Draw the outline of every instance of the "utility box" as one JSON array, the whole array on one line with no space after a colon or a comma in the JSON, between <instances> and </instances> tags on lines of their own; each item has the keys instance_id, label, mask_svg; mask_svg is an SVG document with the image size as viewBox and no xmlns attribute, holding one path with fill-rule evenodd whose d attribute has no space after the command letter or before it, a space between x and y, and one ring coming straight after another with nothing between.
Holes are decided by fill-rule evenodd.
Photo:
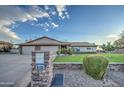
<instances>
[{"instance_id":1,"label":"utility box","mask_svg":"<svg viewBox=\"0 0 124 93\"><path fill-rule=\"evenodd\" d=\"M51 86L51 84L53 76L53 68L52 57L50 53L51 52L32 52L32 62L31 66L32 64L31 77L31 86L34 87L47 87Z\"/></svg>"}]
</instances>

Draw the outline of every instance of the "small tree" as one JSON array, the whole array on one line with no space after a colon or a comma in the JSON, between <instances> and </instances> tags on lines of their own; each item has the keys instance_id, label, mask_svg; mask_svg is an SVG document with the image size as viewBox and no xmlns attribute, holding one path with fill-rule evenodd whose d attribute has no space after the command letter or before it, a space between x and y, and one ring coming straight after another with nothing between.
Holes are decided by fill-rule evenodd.
<instances>
[{"instance_id":1,"label":"small tree","mask_svg":"<svg viewBox=\"0 0 124 93\"><path fill-rule=\"evenodd\" d=\"M65 48L61 48L61 53L66 55L67 53L67 49Z\"/></svg>"},{"instance_id":2,"label":"small tree","mask_svg":"<svg viewBox=\"0 0 124 93\"><path fill-rule=\"evenodd\" d=\"M101 46L103 50L106 50L106 44L104 44Z\"/></svg>"},{"instance_id":3,"label":"small tree","mask_svg":"<svg viewBox=\"0 0 124 93\"><path fill-rule=\"evenodd\" d=\"M68 48L67 50L69 55L72 55L73 53L73 48Z\"/></svg>"},{"instance_id":4,"label":"small tree","mask_svg":"<svg viewBox=\"0 0 124 93\"><path fill-rule=\"evenodd\" d=\"M61 51L59 50L57 51L56 52L56 53L58 57L61 53Z\"/></svg>"},{"instance_id":5,"label":"small tree","mask_svg":"<svg viewBox=\"0 0 124 93\"><path fill-rule=\"evenodd\" d=\"M72 55L74 52L75 51L71 48L61 48L61 50L57 51L57 54L59 54L59 53L67 55L68 53L68 55Z\"/></svg>"},{"instance_id":6,"label":"small tree","mask_svg":"<svg viewBox=\"0 0 124 93\"><path fill-rule=\"evenodd\" d=\"M109 51L113 51L115 49L113 45L109 42L107 42L106 50Z\"/></svg>"},{"instance_id":7,"label":"small tree","mask_svg":"<svg viewBox=\"0 0 124 93\"><path fill-rule=\"evenodd\" d=\"M116 49L121 48L121 45L120 40L116 40L114 43L114 45Z\"/></svg>"},{"instance_id":8,"label":"small tree","mask_svg":"<svg viewBox=\"0 0 124 93\"><path fill-rule=\"evenodd\" d=\"M120 35L119 34L120 38L114 42L115 47L118 48L124 47L124 31L122 31Z\"/></svg>"},{"instance_id":9,"label":"small tree","mask_svg":"<svg viewBox=\"0 0 124 93\"><path fill-rule=\"evenodd\" d=\"M74 54L75 51L73 47L69 48L71 49L71 54Z\"/></svg>"},{"instance_id":10,"label":"small tree","mask_svg":"<svg viewBox=\"0 0 124 93\"><path fill-rule=\"evenodd\" d=\"M114 45L113 45L109 42L107 42L107 44L103 44L102 46L103 50L111 52L110 51L116 50L115 49Z\"/></svg>"}]
</instances>

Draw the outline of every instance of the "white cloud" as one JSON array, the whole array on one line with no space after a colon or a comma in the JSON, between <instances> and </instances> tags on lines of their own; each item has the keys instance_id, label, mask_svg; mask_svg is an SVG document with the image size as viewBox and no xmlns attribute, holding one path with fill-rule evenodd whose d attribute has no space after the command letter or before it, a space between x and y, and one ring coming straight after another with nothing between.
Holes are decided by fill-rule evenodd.
<instances>
[{"instance_id":1,"label":"white cloud","mask_svg":"<svg viewBox=\"0 0 124 93\"><path fill-rule=\"evenodd\" d=\"M63 5L57 5L56 8L60 17L62 17L62 15L63 13L61 12L65 11L65 6Z\"/></svg>"},{"instance_id":2,"label":"white cloud","mask_svg":"<svg viewBox=\"0 0 124 93\"><path fill-rule=\"evenodd\" d=\"M113 42L119 38L118 35L114 34L111 34L107 36L107 41L112 42Z\"/></svg>"},{"instance_id":3,"label":"white cloud","mask_svg":"<svg viewBox=\"0 0 124 93\"><path fill-rule=\"evenodd\" d=\"M11 31L12 30L6 27L2 27L0 30L0 36L1 34L3 38L4 37L5 40L6 38L9 39L10 38L16 40L20 40L20 39L16 34L15 32Z\"/></svg>"},{"instance_id":4,"label":"white cloud","mask_svg":"<svg viewBox=\"0 0 124 93\"><path fill-rule=\"evenodd\" d=\"M28 8L24 8L20 6L0 6L0 37L3 37L8 39L8 37L11 41L11 39L16 40L21 40L21 38L13 31L12 31L11 27L12 29L12 25L16 25L16 22L28 22L26 21L38 22L38 18L46 18L51 19L50 16L49 12L45 12L51 9L50 8L49 6L44 6L45 10L38 6L29 6ZM68 18L69 18L68 12L67 11L66 6L60 5L62 6L56 6L56 10L50 12L54 15L56 15L58 12L58 16L63 19ZM52 19L50 22L46 23L44 23L45 27L44 27L48 32L49 28L55 28L59 27L59 25L52 22ZM37 22L37 26L42 26L41 25L41 24L39 25ZM35 23L32 23L33 26L35 26ZM43 27L43 24L42 25Z\"/></svg>"},{"instance_id":5,"label":"white cloud","mask_svg":"<svg viewBox=\"0 0 124 93\"><path fill-rule=\"evenodd\" d=\"M49 31L49 29L45 29L45 31Z\"/></svg>"},{"instance_id":6,"label":"white cloud","mask_svg":"<svg viewBox=\"0 0 124 93\"><path fill-rule=\"evenodd\" d=\"M52 15L56 15L56 12L54 11L52 11Z\"/></svg>"},{"instance_id":7,"label":"white cloud","mask_svg":"<svg viewBox=\"0 0 124 93\"><path fill-rule=\"evenodd\" d=\"M60 26L52 22L51 25L54 27L52 28L56 28Z\"/></svg>"},{"instance_id":8,"label":"white cloud","mask_svg":"<svg viewBox=\"0 0 124 93\"><path fill-rule=\"evenodd\" d=\"M40 27L45 31L49 31L49 29L53 29L59 27L59 25L54 23L55 22L48 22L50 23L46 22L44 23L32 24L33 26Z\"/></svg>"},{"instance_id":9,"label":"white cloud","mask_svg":"<svg viewBox=\"0 0 124 93\"><path fill-rule=\"evenodd\" d=\"M48 27L51 26L47 23L44 24Z\"/></svg>"},{"instance_id":10,"label":"white cloud","mask_svg":"<svg viewBox=\"0 0 124 93\"><path fill-rule=\"evenodd\" d=\"M66 10L65 14L68 19L70 18L70 17L67 11Z\"/></svg>"},{"instance_id":11,"label":"white cloud","mask_svg":"<svg viewBox=\"0 0 124 93\"><path fill-rule=\"evenodd\" d=\"M118 37L119 36L115 34L111 34L106 37L108 38L112 38L117 39Z\"/></svg>"},{"instance_id":12,"label":"white cloud","mask_svg":"<svg viewBox=\"0 0 124 93\"><path fill-rule=\"evenodd\" d=\"M41 8L37 6L32 6L27 10L29 11L25 11L22 7L21 9L19 6L0 6L0 36L6 38L4 37L16 40L19 40L20 38L18 35L9 28L7 27L9 26L16 23L18 21L22 22L31 21L37 21L37 18L41 18L45 17L49 18L50 17L48 13L41 10Z\"/></svg>"},{"instance_id":13,"label":"white cloud","mask_svg":"<svg viewBox=\"0 0 124 93\"><path fill-rule=\"evenodd\" d=\"M59 16L63 19L65 19L65 17L69 18L69 16L65 5L56 5L56 9L58 13L58 17Z\"/></svg>"},{"instance_id":14,"label":"white cloud","mask_svg":"<svg viewBox=\"0 0 124 93\"><path fill-rule=\"evenodd\" d=\"M49 7L46 5L44 6L45 10L49 10Z\"/></svg>"}]
</instances>

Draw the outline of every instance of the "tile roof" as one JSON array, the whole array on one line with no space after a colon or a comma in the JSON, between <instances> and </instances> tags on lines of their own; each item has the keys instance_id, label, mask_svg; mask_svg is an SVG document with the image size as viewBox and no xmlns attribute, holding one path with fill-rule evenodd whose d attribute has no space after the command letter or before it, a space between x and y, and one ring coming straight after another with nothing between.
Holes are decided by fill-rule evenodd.
<instances>
[{"instance_id":1,"label":"tile roof","mask_svg":"<svg viewBox=\"0 0 124 93\"><path fill-rule=\"evenodd\" d=\"M94 43L84 42L71 42L71 46L96 46Z\"/></svg>"},{"instance_id":2,"label":"tile roof","mask_svg":"<svg viewBox=\"0 0 124 93\"><path fill-rule=\"evenodd\" d=\"M45 45L43 46L48 45L52 45L50 46L55 45L63 45L76 46L83 46L81 47L86 46L94 46L95 48L96 45L92 43L84 42L64 42L54 39L53 39L49 37L44 36L42 37L41 37L37 39L29 41L25 43L19 45L22 45L27 46L25 45L29 46L40 45ZM45 38L55 41L58 41L56 42L50 42L48 43L49 42L36 43L32 42L35 41Z\"/></svg>"}]
</instances>

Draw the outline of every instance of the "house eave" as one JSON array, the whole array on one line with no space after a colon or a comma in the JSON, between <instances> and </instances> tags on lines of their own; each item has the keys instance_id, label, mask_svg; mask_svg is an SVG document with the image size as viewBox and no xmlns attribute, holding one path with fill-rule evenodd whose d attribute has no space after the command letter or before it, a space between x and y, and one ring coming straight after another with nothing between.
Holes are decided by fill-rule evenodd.
<instances>
[{"instance_id":1,"label":"house eave","mask_svg":"<svg viewBox=\"0 0 124 93\"><path fill-rule=\"evenodd\" d=\"M62 44L20 44L20 46L60 46Z\"/></svg>"}]
</instances>

